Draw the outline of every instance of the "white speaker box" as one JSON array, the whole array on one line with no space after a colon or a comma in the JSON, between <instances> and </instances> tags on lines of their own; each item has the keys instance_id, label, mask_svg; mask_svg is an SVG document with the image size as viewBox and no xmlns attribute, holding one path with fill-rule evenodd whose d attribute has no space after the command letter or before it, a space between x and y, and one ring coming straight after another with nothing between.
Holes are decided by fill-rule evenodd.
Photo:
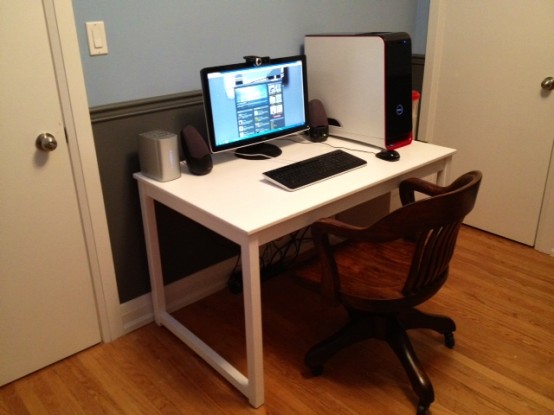
<instances>
[{"instance_id":1,"label":"white speaker box","mask_svg":"<svg viewBox=\"0 0 554 415\"><path fill-rule=\"evenodd\" d=\"M158 181L164 182L173 180L179 178L181 173L179 161L178 138L176 134L170 132L159 130L155 130L139 134L138 142L139 156L141 171L144 175Z\"/></svg>"}]
</instances>

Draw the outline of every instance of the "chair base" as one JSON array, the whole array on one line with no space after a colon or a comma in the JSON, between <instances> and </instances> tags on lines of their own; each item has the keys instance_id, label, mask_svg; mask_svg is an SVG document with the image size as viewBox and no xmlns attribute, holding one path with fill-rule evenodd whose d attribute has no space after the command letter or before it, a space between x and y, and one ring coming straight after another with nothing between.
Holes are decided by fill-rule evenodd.
<instances>
[{"instance_id":1,"label":"chair base","mask_svg":"<svg viewBox=\"0 0 554 415\"><path fill-rule=\"evenodd\" d=\"M407 334L406 329L425 328L434 330L444 335L446 346L450 348L454 346L454 332L456 328L454 321L448 317L424 313L414 308L409 311L401 313L389 313L378 314L349 310L350 319L346 326L325 340L312 347L305 356L305 363L313 375L317 376L323 374L323 366L325 362L339 351L357 342L372 338L386 341L395 353L403 366L409 378L412 388L419 398L417 414L422 415L427 413L427 409L434 400L434 392L432 384L417 357Z\"/></svg>"}]
</instances>

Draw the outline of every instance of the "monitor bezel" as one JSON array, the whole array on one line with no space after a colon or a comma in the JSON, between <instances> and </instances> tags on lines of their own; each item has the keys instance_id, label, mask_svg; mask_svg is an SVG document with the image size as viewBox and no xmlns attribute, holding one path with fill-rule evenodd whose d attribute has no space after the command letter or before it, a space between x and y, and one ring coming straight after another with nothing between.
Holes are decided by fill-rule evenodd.
<instances>
[{"instance_id":1,"label":"monitor bezel","mask_svg":"<svg viewBox=\"0 0 554 415\"><path fill-rule=\"evenodd\" d=\"M309 130L308 96L308 89L306 59L305 55L302 54L271 59L267 63L260 65L254 65L249 61L239 63L215 66L203 68L200 72L204 107L207 131L207 142L212 153L216 153L238 149L271 141L291 135ZM303 105L304 109L304 123L277 131L250 138L223 144L218 144L215 136L213 115L209 81L209 75L214 73L253 69L270 66L280 66L287 64L295 63L300 61L302 70Z\"/></svg>"}]
</instances>

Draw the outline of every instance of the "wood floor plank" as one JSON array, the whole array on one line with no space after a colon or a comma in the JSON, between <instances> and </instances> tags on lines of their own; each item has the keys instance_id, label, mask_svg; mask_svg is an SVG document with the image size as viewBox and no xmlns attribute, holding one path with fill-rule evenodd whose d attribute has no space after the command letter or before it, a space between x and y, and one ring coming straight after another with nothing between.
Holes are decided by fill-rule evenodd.
<instances>
[{"instance_id":1,"label":"wood floor plank","mask_svg":"<svg viewBox=\"0 0 554 415\"><path fill-rule=\"evenodd\" d=\"M239 415L320 415L415 414L416 397L400 364L385 344L371 339L342 351L329 361L322 376L310 377L303 364L304 354L309 347L338 329L346 320L344 309L326 306L317 294L300 287L288 276L282 274L262 284L266 404L257 409L250 407L246 399L201 359L164 328L149 324L109 344L101 344L0 388L0 415L60 414ZM447 284L423 309L451 316L457 324L455 349L444 347L442 336L429 331L410 331L415 350L433 382L436 398L429 415L518 414L554 414L554 258L522 245L467 227L463 227ZM227 359L244 372L246 368L242 298L225 290L174 313Z\"/></svg>"}]
</instances>

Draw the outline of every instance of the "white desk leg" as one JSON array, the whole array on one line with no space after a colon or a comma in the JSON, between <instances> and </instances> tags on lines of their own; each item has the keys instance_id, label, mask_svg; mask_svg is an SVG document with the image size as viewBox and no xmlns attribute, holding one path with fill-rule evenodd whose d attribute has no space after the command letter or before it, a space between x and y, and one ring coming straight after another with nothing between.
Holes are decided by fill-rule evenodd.
<instances>
[{"instance_id":1,"label":"white desk leg","mask_svg":"<svg viewBox=\"0 0 554 415\"><path fill-rule=\"evenodd\" d=\"M148 260L154 316L156 324L161 325L160 314L166 311L165 295L159 245L158 232L155 211L155 204L153 199L146 195L143 185L139 181L139 191L146 246Z\"/></svg>"},{"instance_id":2,"label":"white desk leg","mask_svg":"<svg viewBox=\"0 0 554 415\"><path fill-rule=\"evenodd\" d=\"M449 184L450 169L452 161L452 157L450 157L445 160L443 169L438 171L437 174L437 184L441 186L445 186Z\"/></svg>"},{"instance_id":3,"label":"white desk leg","mask_svg":"<svg viewBox=\"0 0 554 415\"><path fill-rule=\"evenodd\" d=\"M248 396L250 404L256 408L264 403L263 353L262 320L260 281L259 246L257 239L255 238L242 244L241 248L243 279L243 288L245 319L246 337L246 347L248 371Z\"/></svg>"}]
</instances>

